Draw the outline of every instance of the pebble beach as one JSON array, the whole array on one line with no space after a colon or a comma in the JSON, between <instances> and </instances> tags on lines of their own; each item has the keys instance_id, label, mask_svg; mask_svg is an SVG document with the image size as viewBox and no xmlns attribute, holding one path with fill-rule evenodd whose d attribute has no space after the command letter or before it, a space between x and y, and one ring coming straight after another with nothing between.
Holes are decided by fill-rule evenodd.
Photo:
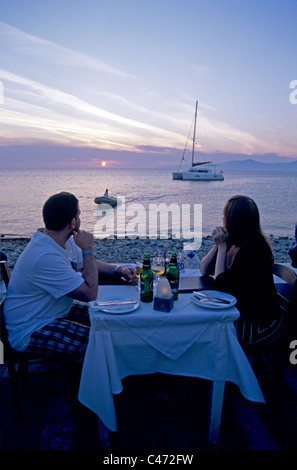
<instances>
[{"instance_id":1,"label":"pebble beach","mask_svg":"<svg viewBox=\"0 0 297 470\"><path fill-rule=\"evenodd\" d=\"M129 239L131 238L119 239L113 238L111 239L95 240L95 248L96 256L103 261L119 263L134 263L138 260L142 260L145 253L149 253L151 257L156 255L160 250L163 254L166 251L175 251L178 253L182 251L185 240L167 239ZM31 239L27 237L16 237L0 235L0 251L4 252L7 256L10 269L12 270L18 258ZM289 249L294 241L294 237L268 235L267 237L273 252L275 262L291 262L290 258L288 254ZM213 241L211 236L203 237L201 248L195 251L200 260L206 255L213 245Z\"/></svg>"}]
</instances>

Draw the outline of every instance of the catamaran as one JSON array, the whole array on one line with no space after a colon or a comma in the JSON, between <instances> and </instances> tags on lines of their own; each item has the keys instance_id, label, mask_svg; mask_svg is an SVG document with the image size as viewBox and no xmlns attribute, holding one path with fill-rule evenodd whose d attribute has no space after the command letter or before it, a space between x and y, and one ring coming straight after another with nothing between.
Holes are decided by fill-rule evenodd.
<instances>
[{"instance_id":1,"label":"catamaran","mask_svg":"<svg viewBox=\"0 0 297 470\"><path fill-rule=\"evenodd\" d=\"M215 170L213 164L210 168L211 161L201 162L194 162L194 158L196 139L196 127L197 117L198 101L196 101L195 113L194 130L193 134L192 155L192 162L191 166L188 170L184 171L180 171L181 164L184 159L184 152L180 163L178 171L172 173L172 178L175 180L188 180L203 181L218 180L222 181L224 178L222 170L218 171Z\"/></svg>"}]
</instances>

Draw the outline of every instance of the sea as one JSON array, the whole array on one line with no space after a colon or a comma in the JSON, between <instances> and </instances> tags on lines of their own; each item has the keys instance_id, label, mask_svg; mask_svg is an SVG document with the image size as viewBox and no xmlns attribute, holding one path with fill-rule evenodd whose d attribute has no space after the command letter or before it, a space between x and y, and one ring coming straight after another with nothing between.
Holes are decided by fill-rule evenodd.
<instances>
[{"instance_id":1,"label":"sea","mask_svg":"<svg viewBox=\"0 0 297 470\"><path fill-rule=\"evenodd\" d=\"M228 198L237 194L247 195L255 200L259 208L262 228L266 235L285 236L293 237L295 224L297 223L297 172L257 171L245 171L229 170L224 172L224 181L208 181L203 182L172 180L172 170L164 169L112 169L107 167L95 169L0 169L0 235L23 236L31 236L37 228L43 226L42 215L42 206L48 197L60 191L67 191L75 194L79 201L81 212L81 228L92 232L97 239L105 236L156 237L167 238L171 236L178 238L190 238L189 234L196 234L200 229L202 236L209 236L214 227L222 224L222 210ZM105 207L95 204L94 198L103 195L108 188L110 196L117 197L122 202L115 208Z\"/></svg>"}]
</instances>

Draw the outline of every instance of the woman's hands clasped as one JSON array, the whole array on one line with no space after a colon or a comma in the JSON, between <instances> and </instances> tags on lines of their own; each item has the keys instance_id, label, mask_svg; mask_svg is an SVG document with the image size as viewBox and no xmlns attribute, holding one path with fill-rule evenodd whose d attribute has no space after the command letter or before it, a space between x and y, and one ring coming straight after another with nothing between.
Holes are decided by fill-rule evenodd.
<instances>
[{"instance_id":1,"label":"woman's hands clasped","mask_svg":"<svg viewBox=\"0 0 297 470\"><path fill-rule=\"evenodd\" d=\"M216 227L212 232L212 236L214 243L218 246L222 244L227 243L227 240L229 236L227 229L225 227L219 226L220 227Z\"/></svg>"}]
</instances>

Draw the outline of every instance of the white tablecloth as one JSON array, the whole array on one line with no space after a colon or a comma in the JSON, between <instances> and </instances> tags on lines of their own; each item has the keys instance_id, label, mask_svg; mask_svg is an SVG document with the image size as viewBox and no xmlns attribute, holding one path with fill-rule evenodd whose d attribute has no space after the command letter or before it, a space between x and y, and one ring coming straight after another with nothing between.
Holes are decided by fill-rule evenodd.
<instances>
[{"instance_id":1,"label":"white tablecloth","mask_svg":"<svg viewBox=\"0 0 297 470\"><path fill-rule=\"evenodd\" d=\"M238 385L242 393L247 399L258 402L264 402L263 395L248 361L237 340L233 322L240 315L235 307L223 309L210 309L197 306L191 300L191 294L180 294L171 312L166 313L153 310L153 303L146 304L140 303L139 309L127 315L115 315L102 313L90 307L91 330L82 371L78 400L98 415L108 429L116 432L117 426L113 395L122 392L121 378L131 375L149 374L157 372L203 378L213 381L230 381ZM139 298L139 293L134 286L101 286L98 298L102 299L112 295Z\"/></svg>"}]
</instances>

